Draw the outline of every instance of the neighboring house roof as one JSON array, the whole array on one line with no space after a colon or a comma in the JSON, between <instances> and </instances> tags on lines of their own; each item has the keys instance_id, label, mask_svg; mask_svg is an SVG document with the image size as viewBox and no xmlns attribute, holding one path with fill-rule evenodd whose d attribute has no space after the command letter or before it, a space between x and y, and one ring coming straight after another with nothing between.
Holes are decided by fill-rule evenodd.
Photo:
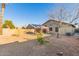
<instances>
[{"instance_id":1,"label":"neighboring house roof","mask_svg":"<svg viewBox=\"0 0 79 59\"><path fill-rule=\"evenodd\" d=\"M27 27L28 29L39 28L43 25L32 24L28 24Z\"/></svg>"},{"instance_id":2,"label":"neighboring house roof","mask_svg":"<svg viewBox=\"0 0 79 59\"><path fill-rule=\"evenodd\" d=\"M52 21L59 23L61 21L53 20L49 19L51 20L49 20L42 24L43 25L44 25L49 22ZM74 25L69 23L63 22L62 23L62 24L66 24L71 26L74 27L76 26Z\"/></svg>"}]
</instances>

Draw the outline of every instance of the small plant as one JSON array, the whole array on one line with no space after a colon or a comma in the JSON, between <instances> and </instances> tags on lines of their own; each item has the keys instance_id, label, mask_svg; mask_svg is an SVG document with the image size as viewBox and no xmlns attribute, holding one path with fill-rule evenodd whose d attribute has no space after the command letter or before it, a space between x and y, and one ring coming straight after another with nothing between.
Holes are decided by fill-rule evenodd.
<instances>
[{"instance_id":1,"label":"small plant","mask_svg":"<svg viewBox=\"0 0 79 59\"><path fill-rule=\"evenodd\" d=\"M38 43L42 45L48 42L49 41L46 41L44 40L43 35L42 33L38 33L37 36L37 41L40 42Z\"/></svg>"},{"instance_id":2,"label":"small plant","mask_svg":"<svg viewBox=\"0 0 79 59\"><path fill-rule=\"evenodd\" d=\"M44 44L44 41L42 37L38 37L40 38L37 38L37 40L40 44Z\"/></svg>"},{"instance_id":3,"label":"small plant","mask_svg":"<svg viewBox=\"0 0 79 59\"><path fill-rule=\"evenodd\" d=\"M46 43L47 41L44 40L43 35L43 34L40 28L39 28L35 29L35 30L37 37L37 42L38 40L39 44L43 44L42 45Z\"/></svg>"},{"instance_id":4,"label":"small plant","mask_svg":"<svg viewBox=\"0 0 79 59\"><path fill-rule=\"evenodd\" d=\"M43 41L42 33L37 33L37 40L40 44L44 44L44 39Z\"/></svg>"}]
</instances>

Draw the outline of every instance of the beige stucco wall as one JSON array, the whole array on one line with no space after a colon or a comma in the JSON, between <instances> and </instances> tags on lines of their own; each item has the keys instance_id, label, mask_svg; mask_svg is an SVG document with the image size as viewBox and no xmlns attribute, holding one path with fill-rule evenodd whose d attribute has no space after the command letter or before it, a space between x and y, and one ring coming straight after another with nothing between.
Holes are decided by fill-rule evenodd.
<instances>
[{"instance_id":1,"label":"beige stucco wall","mask_svg":"<svg viewBox=\"0 0 79 59\"><path fill-rule=\"evenodd\" d=\"M15 31L17 30L15 29L4 28L3 31L3 35L8 36L12 36L10 35L17 33Z\"/></svg>"},{"instance_id":2,"label":"beige stucco wall","mask_svg":"<svg viewBox=\"0 0 79 59\"><path fill-rule=\"evenodd\" d=\"M73 32L74 30L75 29L71 26L66 24L61 24L60 28L59 29L59 33L61 34L65 34L67 32ZM50 21L45 24L44 25L48 27L52 27L53 31L47 31L50 33L56 33L55 30L56 27L58 27L58 23L56 22Z\"/></svg>"},{"instance_id":3,"label":"beige stucco wall","mask_svg":"<svg viewBox=\"0 0 79 59\"><path fill-rule=\"evenodd\" d=\"M48 33L55 33L55 27L59 26L56 24L58 23L52 22L54 21L50 21L45 24L44 25L48 27ZM49 26L50 28L51 26L53 31L49 31Z\"/></svg>"},{"instance_id":4,"label":"beige stucco wall","mask_svg":"<svg viewBox=\"0 0 79 59\"><path fill-rule=\"evenodd\" d=\"M34 32L34 29L15 29L3 28L3 35L8 36L10 36L14 34L18 35L21 34L25 32L25 33L28 32Z\"/></svg>"},{"instance_id":5,"label":"beige stucco wall","mask_svg":"<svg viewBox=\"0 0 79 59\"><path fill-rule=\"evenodd\" d=\"M69 32L73 33L74 32L74 28L71 26L66 25L62 26L59 30L60 35L61 34L65 34L65 33Z\"/></svg>"}]
</instances>

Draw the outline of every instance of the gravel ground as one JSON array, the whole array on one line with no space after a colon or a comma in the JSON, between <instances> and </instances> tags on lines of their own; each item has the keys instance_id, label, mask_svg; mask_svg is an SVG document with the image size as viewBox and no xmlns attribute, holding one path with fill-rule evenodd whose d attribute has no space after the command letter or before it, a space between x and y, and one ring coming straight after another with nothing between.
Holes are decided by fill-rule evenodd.
<instances>
[{"instance_id":1,"label":"gravel ground","mask_svg":"<svg viewBox=\"0 0 79 59\"><path fill-rule=\"evenodd\" d=\"M43 45L39 45L37 41L35 40L31 40L23 42L15 42L7 44L1 45L0 46L0 55L3 56L58 56L59 54L58 53L62 52L62 55L65 56L79 56L79 38L78 37L70 36L61 36L60 38L56 38L56 36L54 35L50 35L52 36L45 37L45 40L49 41L48 42L48 43Z\"/></svg>"}]
</instances>

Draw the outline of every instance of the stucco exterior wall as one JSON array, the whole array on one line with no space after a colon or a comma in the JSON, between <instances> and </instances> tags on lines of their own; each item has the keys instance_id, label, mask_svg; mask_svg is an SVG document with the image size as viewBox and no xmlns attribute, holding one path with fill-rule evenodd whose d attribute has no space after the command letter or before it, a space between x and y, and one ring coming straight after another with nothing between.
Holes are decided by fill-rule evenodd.
<instances>
[{"instance_id":1,"label":"stucco exterior wall","mask_svg":"<svg viewBox=\"0 0 79 59\"><path fill-rule=\"evenodd\" d=\"M64 34L68 32L74 32L74 27L70 26L72 25L65 24L61 24L60 29L59 27L59 32L60 34ZM55 30L56 26L57 28L59 24L58 22L50 21L44 24L44 25L48 27L48 30L51 26L52 27L52 31L47 31L50 33L56 33Z\"/></svg>"},{"instance_id":2,"label":"stucco exterior wall","mask_svg":"<svg viewBox=\"0 0 79 59\"><path fill-rule=\"evenodd\" d=\"M74 28L71 26L66 25L62 26L59 30L59 33L62 34L69 33L67 32L73 33L75 28Z\"/></svg>"}]
</instances>

